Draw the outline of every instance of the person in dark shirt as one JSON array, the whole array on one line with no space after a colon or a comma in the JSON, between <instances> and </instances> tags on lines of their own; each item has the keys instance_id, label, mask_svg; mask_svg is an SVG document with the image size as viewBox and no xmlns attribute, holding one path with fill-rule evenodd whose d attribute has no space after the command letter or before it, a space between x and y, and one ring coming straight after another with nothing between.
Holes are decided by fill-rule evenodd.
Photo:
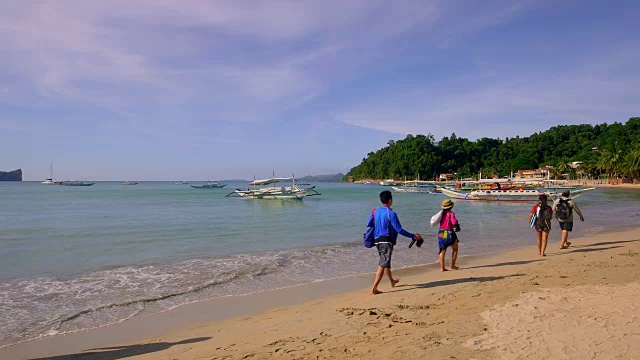
<instances>
[{"instance_id":1,"label":"person in dark shirt","mask_svg":"<svg viewBox=\"0 0 640 360\"><path fill-rule=\"evenodd\" d=\"M545 252L547 245L549 233L551 229L551 221L553 212L552 207L547 204L547 194L540 194L538 203L534 205L530 212L529 223L531 223L534 216L535 216L535 220L533 223L537 238L538 256L546 256Z\"/></svg>"},{"instance_id":2,"label":"person in dark shirt","mask_svg":"<svg viewBox=\"0 0 640 360\"><path fill-rule=\"evenodd\" d=\"M384 274L386 273L390 281L392 288L398 283L399 279L394 279L391 270L391 258L393 250L398 234L399 234L417 241L422 240L421 234L412 234L403 229L399 221L397 214L391 208L393 201L391 191L382 191L380 194L380 200L382 204L369 218L367 222L367 227L375 226L375 230L374 234L376 247L379 254L379 262L377 271L375 275L373 286L370 293L374 295L381 293L377 288Z\"/></svg>"},{"instance_id":3,"label":"person in dark shirt","mask_svg":"<svg viewBox=\"0 0 640 360\"><path fill-rule=\"evenodd\" d=\"M578 214L580 221L584 221L584 218L582 212L573 199L570 198L570 190L564 190L561 195L562 196L560 199L556 199L551 209L555 212L562 201L566 202L570 210L568 218L558 218L559 224L561 231L561 241L560 248L564 249L568 248L571 244L568 240L568 234L572 231L574 220L573 213L574 211Z\"/></svg>"}]
</instances>

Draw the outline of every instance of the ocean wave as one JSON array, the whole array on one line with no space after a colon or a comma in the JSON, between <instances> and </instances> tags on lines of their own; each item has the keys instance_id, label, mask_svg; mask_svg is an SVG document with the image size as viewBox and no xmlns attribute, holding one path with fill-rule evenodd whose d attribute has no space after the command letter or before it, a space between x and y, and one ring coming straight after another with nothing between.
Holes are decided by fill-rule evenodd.
<instances>
[{"instance_id":1,"label":"ocean wave","mask_svg":"<svg viewBox=\"0 0 640 360\"><path fill-rule=\"evenodd\" d=\"M250 254L241 254L223 258L205 258L188 260L160 266L124 267L93 272L69 279L40 278L17 280L0 284L0 319L5 325L0 332L0 346L23 340L80 330L123 321L136 316L164 311L192 302L224 296L245 294L273 288L320 280L344 273L350 273L361 270L358 266L351 266L350 271L334 265L334 261L341 259L352 259L346 263L353 264L358 257L353 242L337 245ZM325 268L332 263L335 268L330 271Z\"/></svg>"}]
</instances>

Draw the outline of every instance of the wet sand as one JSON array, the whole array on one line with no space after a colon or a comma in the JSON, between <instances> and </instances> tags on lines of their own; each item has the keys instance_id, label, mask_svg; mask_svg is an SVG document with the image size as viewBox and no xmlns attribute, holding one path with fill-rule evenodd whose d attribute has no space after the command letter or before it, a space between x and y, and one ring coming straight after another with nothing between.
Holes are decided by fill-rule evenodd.
<instances>
[{"instance_id":1,"label":"wet sand","mask_svg":"<svg viewBox=\"0 0 640 360\"><path fill-rule=\"evenodd\" d=\"M606 232L579 239L570 239L573 245L567 250L559 250L559 231L552 231L546 257L538 257L533 234L522 234L531 238L532 246L503 253L459 258L460 270L441 273L435 264L396 271L402 282L395 288L390 288L385 278L380 287L384 294L368 295L372 273L250 295L204 301L167 312L103 328L47 338L0 349L0 358L105 359L128 357L143 359L265 359L274 357L288 359L352 359L377 357L393 359L430 358L493 359L627 359L640 358L640 261L640 228L614 232Z\"/></svg>"}]
</instances>

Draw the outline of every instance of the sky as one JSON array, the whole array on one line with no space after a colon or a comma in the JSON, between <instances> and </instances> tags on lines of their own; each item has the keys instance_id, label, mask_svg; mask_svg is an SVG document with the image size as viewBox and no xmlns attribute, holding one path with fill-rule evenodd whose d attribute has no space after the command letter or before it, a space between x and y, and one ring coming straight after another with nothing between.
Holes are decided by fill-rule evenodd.
<instances>
[{"instance_id":1,"label":"sky","mask_svg":"<svg viewBox=\"0 0 640 360\"><path fill-rule=\"evenodd\" d=\"M433 134L436 140L452 134L470 139L524 136L562 124L626 122L630 117L640 115L640 33L636 24L640 14L640 1L523 1L391 0L256 1L142 0L135 1L27 0L0 2L0 171L23 169L25 181L47 179L52 162L58 180L206 180L281 176L344 173L391 140L403 139L408 134Z\"/></svg>"}]
</instances>

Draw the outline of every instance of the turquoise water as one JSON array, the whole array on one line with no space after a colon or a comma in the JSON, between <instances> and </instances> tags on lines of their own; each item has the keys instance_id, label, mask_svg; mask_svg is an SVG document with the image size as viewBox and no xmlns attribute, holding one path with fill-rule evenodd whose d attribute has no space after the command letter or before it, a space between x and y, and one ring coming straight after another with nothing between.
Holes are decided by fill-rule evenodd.
<instances>
[{"instance_id":1,"label":"turquoise water","mask_svg":"<svg viewBox=\"0 0 640 360\"><path fill-rule=\"evenodd\" d=\"M143 182L135 186L125 186L115 182L99 182L91 187L66 187L27 182L17 183L0 182L0 324L0 346L28 339L94 327L166 310L204 299L248 293L376 270L377 253L361 245L366 217L379 204L378 193L385 188L374 185L340 184L315 184L322 195L303 200L253 200L224 197L236 187L247 187L244 183L232 183L222 189L196 189L170 182ZM461 255L478 254L525 246L536 242L526 220L532 203L457 202L454 210L461 223ZM436 231L428 226L428 220L437 210L444 197L430 194L394 194L394 206L405 229L424 234L427 241L422 248L407 249L408 240L402 238L392 260L395 268L435 262L437 258ZM631 190L603 190L599 189L576 198L588 221L576 224L573 236L586 235L613 227L640 224L640 192ZM556 225L551 234L552 246L556 245L559 235Z\"/></svg>"}]
</instances>

